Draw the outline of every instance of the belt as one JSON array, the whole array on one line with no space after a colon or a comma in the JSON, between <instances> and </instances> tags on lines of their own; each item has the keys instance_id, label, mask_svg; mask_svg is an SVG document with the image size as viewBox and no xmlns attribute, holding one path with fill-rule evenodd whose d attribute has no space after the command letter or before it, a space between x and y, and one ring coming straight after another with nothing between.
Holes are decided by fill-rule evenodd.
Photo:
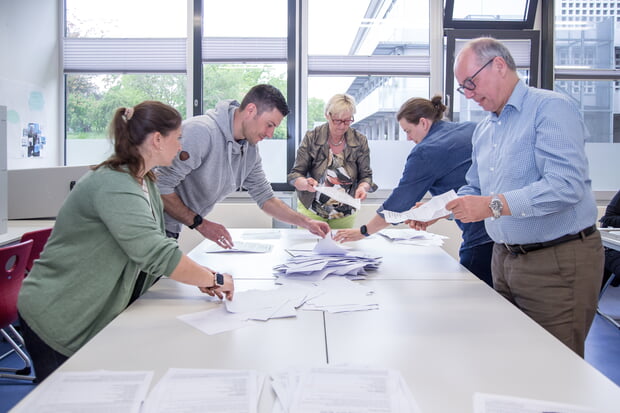
<instances>
[{"instance_id":1,"label":"belt","mask_svg":"<svg viewBox=\"0 0 620 413\"><path fill-rule=\"evenodd\" d=\"M594 233L597 229L595 224L582 230L575 234L569 234L550 241L528 244L503 244L510 253L515 254L526 254L533 251L557 245L570 241L578 239L582 239Z\"/></svg>"}]
</instances>

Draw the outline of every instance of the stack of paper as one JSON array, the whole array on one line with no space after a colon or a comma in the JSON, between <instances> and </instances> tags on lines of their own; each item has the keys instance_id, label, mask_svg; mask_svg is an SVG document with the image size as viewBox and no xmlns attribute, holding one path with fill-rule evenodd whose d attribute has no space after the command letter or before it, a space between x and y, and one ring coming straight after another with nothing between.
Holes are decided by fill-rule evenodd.
<instances>
[{"instance_id":1,"label":"stack of paper","mask_svg":"<svg viewBox=\"0 0 620 413\"><path fill-rule=\"evenodd\" d=\"M344 276L350 279L365 279L366 271L377 269L380 263L380 257L372 257L360 254L334 255L319 255L307 254L296 252L297 255L289 259L286 263L275 266L274 271L279 278L278 283L283 283L287 280L301 280L315 282L319 282L329 276L332 275Z\"/></svg>"},{"instance_id":2,"label":"stack of paper","mask_svg":"<svg viewBox=\"0 0 620 413\"><path fill-rule=\"evenodd\" d=\"M265 377L252 370L219 370L171 368L157 384L147 399L143 413L192 412L228 412L251 413L257 412L257 407Z\"/></svg>"},{"instance_id":3,"label":"stack of paper","mask_svg":"<svg viewBox=\"0 0 620 413\"><path fill-rule=\"evenodd\" d=\"M403 244L427 246L443 246L443 240L448 238L448 237L428 232L405 228L401 229L397 228L392 228L390 229L385 229L380 231L379 234L385 238L391 241Z\"/></svg>"},{"instance_id":4,"label":"stack of paper","mask_svg":"<svg viewBox=\"0 0 620 413\"><path fill-rule=\"evenodd\" d=\"M366 271L377 269L381 261L379 257L373 257L350 251L341 247L330 237L326 237L318 242L316 246L312 251L304 250L287 250L293 257L286 262L275 266L274 271L279 278L278 283L283 283L287 280L296 280L311 281L317 283L331 275L345 276L350 279L365 279Z\"/></svg>"},{"instance_id":5,"label":"stack of paper","mask_svg":"<svg viewBox=\"0 0 620 413\"><path fill-rule=\"evenodd\" d=\"M349 367L325 367L306 370L291 370L272 376L272 385L277 397L274 411L304 413L326 412L339 413L420 413L420 409L410 392L407 385L399 372L393 370Z\"/></svg>"}]
</instances>

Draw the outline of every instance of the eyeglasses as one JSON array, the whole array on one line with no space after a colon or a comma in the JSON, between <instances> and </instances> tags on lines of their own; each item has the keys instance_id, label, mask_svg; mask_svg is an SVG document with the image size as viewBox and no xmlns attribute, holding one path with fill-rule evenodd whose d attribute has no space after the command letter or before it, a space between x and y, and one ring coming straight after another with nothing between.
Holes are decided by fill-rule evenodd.
<instances>
[{"instance_id":1,"label":"eyeglasses","mask_svg":"<svg viewBox=\"0 0 620 413\"><path fill-rule=\"evenodd\" d=\"M330 118L334 124L334 125L338 126L343 125L349 126L350 125L354 122L354 118L353 117L350 119L334 119L330 113Z\"/></svg>"},{"instance_id":2,"label":"eyeglasses","mask_svg":"<svg viewBox=\"0 0 620 413\"><path fill-rule=\"evenodd\" d=\"M485 68L491 63L494 61L495 57L494 57L490 60L471 76L465 79L463 83L458 86L457 90L458 92L464 95L466 90L472 91L476 89L476 85L473 81L474 78Z\"/></svg>"}]
</instances>

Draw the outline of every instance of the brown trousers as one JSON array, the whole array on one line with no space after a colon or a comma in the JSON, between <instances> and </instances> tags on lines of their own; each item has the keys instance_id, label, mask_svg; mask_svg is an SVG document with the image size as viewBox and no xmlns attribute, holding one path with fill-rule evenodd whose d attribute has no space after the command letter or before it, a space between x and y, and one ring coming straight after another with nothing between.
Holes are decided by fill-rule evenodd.
<instances>
[{"instance_id":1,"label":"brown trousers","mask_svg":"<svg viewBox=\"0 0 620 413\"><path fill-rule=\"evenodd\" d=\"M597 231L584 239L579 239L519 255L512 254L501 244L494 244L492 263L494 289L514 304L526 314L579 355L584 358L585 340L595 315L603 275L604 253L600 233Z\"/></svg>"}]
</instances>

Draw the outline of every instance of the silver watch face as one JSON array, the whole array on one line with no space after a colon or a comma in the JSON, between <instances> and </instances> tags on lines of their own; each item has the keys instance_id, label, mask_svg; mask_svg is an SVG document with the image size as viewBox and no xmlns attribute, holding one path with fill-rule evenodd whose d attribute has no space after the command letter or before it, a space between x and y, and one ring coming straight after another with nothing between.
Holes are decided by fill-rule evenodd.
<instances>
[{"instance_id":1,"label":"silver watch face","mask_svg":"<svg viewBox=\"0 0 620 413\"><path fill-rule=\"evenodd\" d=\"M496 199L492 199L489 205L490 209L492 210L494 218L500 218L503 207L502 203L499 199L495 198Z\"/></svg>"}]
</instances>

